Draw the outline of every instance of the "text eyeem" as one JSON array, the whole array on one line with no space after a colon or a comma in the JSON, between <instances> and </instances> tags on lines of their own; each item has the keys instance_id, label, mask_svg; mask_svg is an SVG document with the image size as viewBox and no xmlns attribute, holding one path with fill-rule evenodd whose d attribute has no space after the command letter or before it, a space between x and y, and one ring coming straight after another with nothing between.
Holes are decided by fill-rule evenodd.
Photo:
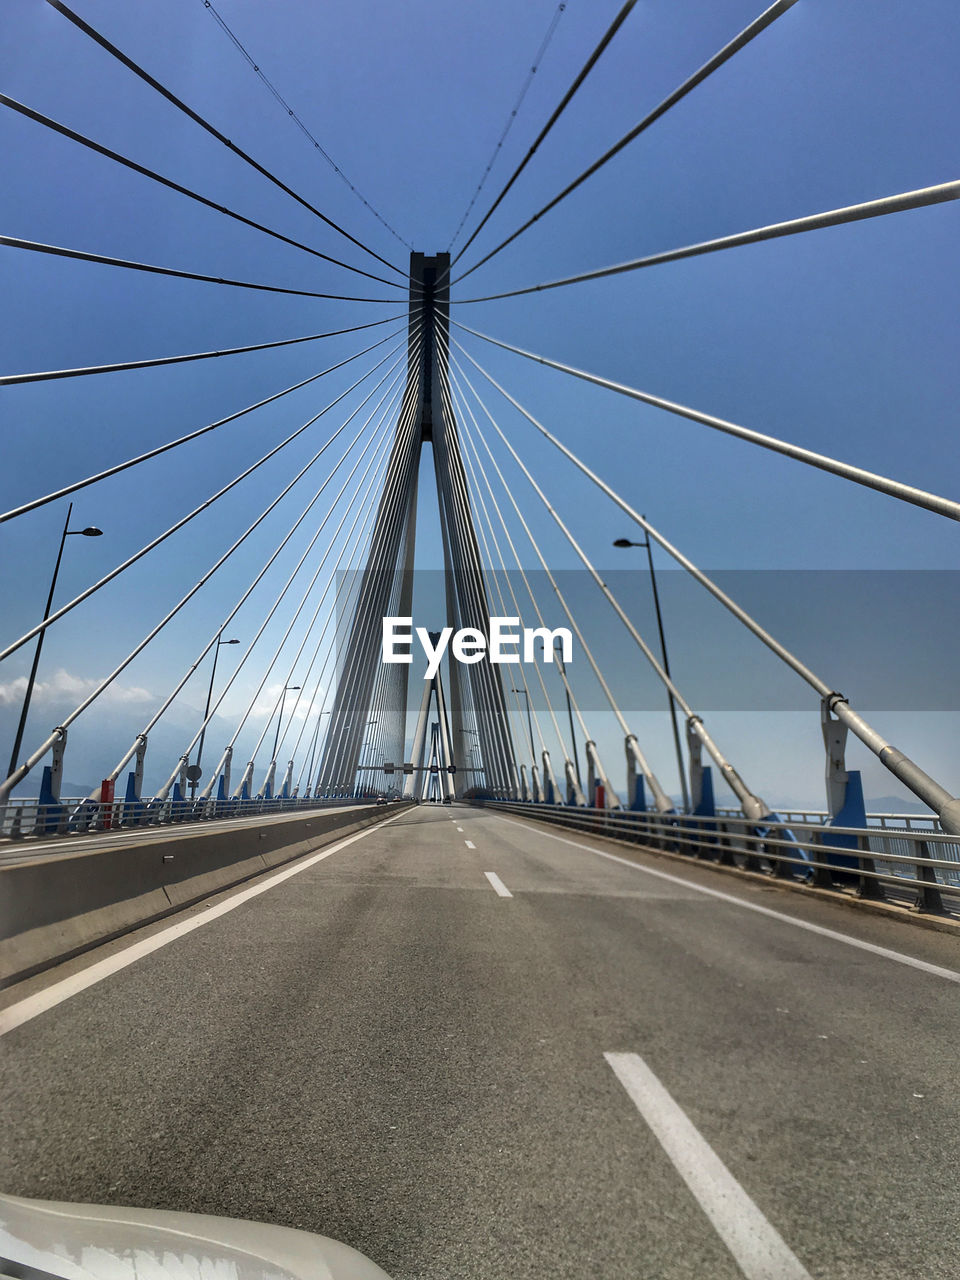
<instances>
[{"instance_id":1,"label":"text eyeem","mask_svg":"<svg viewBox=\"0 0 960 1280\"><path fill-rule=\"evenodd\" d=\"M537 641L540 641L540 661L553 663L555 646L559 640L561 660L565 663L572 661L572 635L567 628L519 628L519 617L495 616L489 618L489 636L477 628L465 627L458 630L448 626L432 634L424 627L412 628L412 617L395 616L382 618L382 661L386 664L411 664L414 633L426 655L427 663L424 679L433 679L448 647L454 659L461 663L471 665L486 660L493 664L533 663L537 661Z\"/></svg>"}]
</instances>

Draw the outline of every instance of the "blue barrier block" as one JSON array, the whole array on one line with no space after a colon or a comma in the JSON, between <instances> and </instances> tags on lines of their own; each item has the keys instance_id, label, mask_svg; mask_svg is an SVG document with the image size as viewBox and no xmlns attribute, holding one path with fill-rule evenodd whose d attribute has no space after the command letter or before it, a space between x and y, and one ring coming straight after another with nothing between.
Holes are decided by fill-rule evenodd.
<instances>
[{"instance_id":1,"label":"blue barrier block","mask_svg":"<svg viewBox=\"0 0 960 1280\"><path fill-rule=\"evenodd\" d=\"M637 812L646 812L647 808L645 793L645 781L642 773L637 773L636 778L636 782L633 795L630 799L630 810Z\"/></svg>"},{"instance_id":2,"label":"blue barrier block","mask_svg":"<svg viewBox=\"0 0 960 1280\"><path fill-rule=\"evenodd\" d=\"M830 827L866 828L867 824L861 777L860 771L849 771L843 807L826 825L821 836L821 841L825 849L823 860L832 866L859 871L859 857L846 854L830 853L829 849L847 849L857 851L859 842L855 835L829 834Z\"/></svg>"},{"instance_id":3,"label":"blue barrier block","mask_svg":"<svg viewBox=\"0 0 960 1280\"><path fill-rule=\"evenodd\" d=\"M181 820L185 817L188 806L187 802L184 797L180 786L179 779L174 784L171 796L171 820L176 821Z\"/></svg>"},{"instance_id":4,"label":"blue barrier block","mask_svg":"<svg viewBox=\"0 0 960 1280\"><path fill-rule=\"evenodd\" d=\"M37 818L34 833L38 835L52 833L58 830L61 820L66 816L66 808L54 794L52 784L52 767L48 765L43 767L43 771L38 802Z\"/></svg>"},{"instance_id":5,"label":"blue barrier block","mask_svg":"<svg viewBox=\"0 0 960 1280\"><path fill-rule=\"evenodd\" d=\"M708 766L702 769L702 792L700 802L693 811L695 816L716 817L712 771L712 767Z\"/></svg>"},{"instance_id":6,"label":"blue barrier block","mask_svg":"<svg viewBox=\"0 0 960 1280\"><path fill-rule=\"evenodd\" d=\"M136 773L132 771L127 774L126 789L123 804L123 825L138 825L146 806L137 793Z\"/></svg>"}]
</instances>

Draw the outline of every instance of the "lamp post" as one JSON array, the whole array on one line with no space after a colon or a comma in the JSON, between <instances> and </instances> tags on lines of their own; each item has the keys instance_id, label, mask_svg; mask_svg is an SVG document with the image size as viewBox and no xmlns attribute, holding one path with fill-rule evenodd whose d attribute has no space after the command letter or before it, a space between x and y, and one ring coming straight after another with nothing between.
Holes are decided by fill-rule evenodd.
<instances>
[{"instance_id":1,"label":"lamp post","mask_svg":"<svg viewBox=\"0 0 960 1280\"><path fill-rule=\"evenodd\" d=\"M286 692L299 690L302 686L292 686L286 685L284 688L278 712L278 720L277 727L272 755L272 761L275 762L279 743L279 737Z\"/></svg>"},{"instance_id":2,"label":"lamp post","mask_svg":"<svg viewBox=\"0 0 960 1280\"><path fill-rule=\"evenodd\" d=\"M39 664L46 629L39 632L20 717L11 755L8 777L17 769L18 759ZM49 617L66 539L67 536L77 536L94 537L102 536L102 530L92 526L79 530L69 530L69 523L73 505L72 501L69 505L51 581L43 617L44 622Z\"/></svg>"},{"instance_id":3,"label":"lamp post","mask_svg":"<svg viewBox=\"0 0 960 1280\"><path fill-rule=\"evenodd\" d=\"M359 759L360 767L371 764L374 756L374 749L367 732L370 727L379 723L379 718L371 718L364 724Z\"/></svg>"},{"instance_id":4,"label":"lamp post","mask_svg":"<svg viewBox=\"0 0 960 1280\"><path fill-rule=\"evenodd\" d=\"M475 736L477 739L477 744L471 744L469 748L469 754L473 759L473 768L469 771L474 774L474 783L477 775L480 771L478 767L479 756L479 752L478 748L480 735L478 729L469 729L461 728L460 733L465 736Z\"/></svg>"},{"instance_id":5,"label":"lamp post","mask_svg":"<svg viewBox=\"0 0 960 1280\"><path fill-rule=\"evenodd\" d=\"M641 547L646 548L660 643L663 669L666 675L670 677L670 670L657 583L652 555L652 549L649 536L643 542L636 542L626 538L616 539L613 543L614 547L621 548ZM668 688L668 700L684 810L689 811L690 803L682 752L674 696Z\"/></svg>"},{"instance_id":6,"label":"lamp post","mask_svg":"<svg viewBox=\"0 0 960 1280\"><path fill-rule=\"evenodd\" d=\"M201 733L198 745L197 756L195 764L196 770L200 769L206 730L210 707L220 645L235 645L241 642L237 639L231 639L225 640L221 639L222 633L221 628L214 649L214 656L207 694ZM190 782L191 792L191 799L195 798L197 785L201 776L198 772L196 780Z\"/></svg>"},{"instance_id":7,"label":"lamp post","mask_svg":"<svg viewBox=\"0 0 960 1280\"><path fill-rule=\"evenodd\" d=\"M373 774L375 770L374 759L375 753L373 745L368 736L368 731L370 727L379 723L379 718L370 718L363 726L361 737L361 745L358 760L358 772L363 771ZM364 778L360 778L357 784L362 795L365 788L370 789Z\"/></svg>"},{"instance_id":8,"label":"lamp post","mask_svg":"<svg viewBox=\"0 0 960 1280\"><path fill-rule=\"evenodd\" d=\"M533 732L530 702L528 690L525 687L522 689L513 688L512 691L517 694L523 694L526 699L526 704L528 720L528 728L530 741L531 757L533 762L536 763L536 753Z\"/></svg>"}]
</instances>

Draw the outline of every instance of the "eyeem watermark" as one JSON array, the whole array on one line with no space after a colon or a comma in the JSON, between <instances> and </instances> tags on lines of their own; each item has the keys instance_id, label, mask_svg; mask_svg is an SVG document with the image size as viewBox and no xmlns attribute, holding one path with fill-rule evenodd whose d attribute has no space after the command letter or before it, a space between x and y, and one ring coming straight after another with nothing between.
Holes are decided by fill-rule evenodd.
<instances>
[{"instance_id":1,"label":"eyeem watermark","mask_svg":"<svg viewBox=\"0 0 960 1280\"><path fill-rule=\"evenodd\" d=\"M414 634L419 641L427 660L424 679L433 679L448 647L454 659L463 664L472 665L486 660L493 664L533 663L538 661L536 642L540 642L540 660L551 664L554 660L554 649L559 640L561 660L566 664L572 660L572 635L567 628L519 628L519 617L497 616L489 618L489 638L479 629L467 627L456 630L448 626L432 634L437 637L435 643L428 629L421 627L412 628L412 617L395 616L382 618L382 661L386 664L411 664Z\"/></svg>"}]
</instances>

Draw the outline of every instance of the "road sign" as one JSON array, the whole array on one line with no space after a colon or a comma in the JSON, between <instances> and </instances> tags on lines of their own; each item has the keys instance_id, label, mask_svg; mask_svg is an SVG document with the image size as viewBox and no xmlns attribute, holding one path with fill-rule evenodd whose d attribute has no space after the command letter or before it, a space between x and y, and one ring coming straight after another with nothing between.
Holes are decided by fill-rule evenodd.
<instances>
[{"instance_id":1,"label":"road sign","mask_svg":"<svg viewBox=\"0 0 960 1280\"><path fill-rule=\"evenodd\" d=\"M202 776L202 767L196 764L192 764L186 770L186 777L189 782L193 783L199 781Z\"/></svg>"},{"instance_id":2,"label":"road sign","mask_svg":"<svg viewBox=\"0 0 960 1280\"><path fill-rule=\"evenodd\" d=\"M402 767L402 771L404 775L411 775L415 772L413 763L404 763Z\"/></svg>"},{"instance_id":3,"label":"road sign","mask_svg":"<svg viewBox=\"0 0 960 1280\"><path fill-rule=\"evenodd\" d=\"M383 772L386 774L390 774L392 775L395 771L395 764L392 762L385 762L382 766Z\"/></svg>"}]
</instances>

